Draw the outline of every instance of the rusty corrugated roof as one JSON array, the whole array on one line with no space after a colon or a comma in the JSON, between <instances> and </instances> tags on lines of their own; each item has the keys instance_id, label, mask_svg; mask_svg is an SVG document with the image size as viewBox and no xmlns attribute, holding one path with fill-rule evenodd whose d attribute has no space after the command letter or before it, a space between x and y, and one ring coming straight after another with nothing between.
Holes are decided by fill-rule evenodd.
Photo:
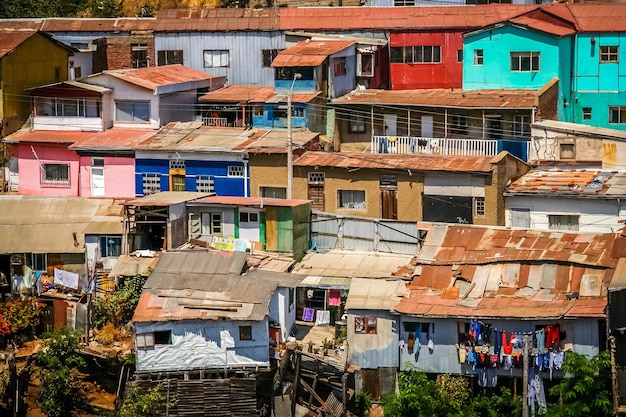
<instances>
[{"instance_id":1,"label":"rusty corrugated roof","mask_svg":"<svg viewBox=\"0 0 626 417\"><path fill-rule=\"evenodd\" d=\"M247 8L208 8L204 9L179 9L159 10L154 31L159 32L184 32L207 31L273 31L280 30L279 16L275 9L269 8L265 9Z\"/></svg>"},{"instance_id":2,"label":"rusty corrugated roof","mask_svg":"<svg viewBox=\"0 0 626 417\"><path fill-rule=\"evenodd\" d=\"M38 31L42 26L45 20L41 18L22 18L18 19L0 19L0 30L6 30L8 29L24 31Z\"/></svg>"},{"instance_id":3,"label":"rusty corrugated roof","mask_svg":"<svg viewBox=\"0 0 626 417\"><path fill-rule=\"evenodd\" d=\"M516 24L521 25L537 30L551 34L559 36L566 36L571 35L575 33L575 27L572 25L568 27L561 25L556 24L527 16L520 16L510 20L510 22Z\"/></svg>"},{"instance_id":4,"label":"rusty corrugated roof","mask_svg":"<svg viewBox=\"0 0 626 417\"><path fill-rule=\"evenodd\" d=\"M100 132L92 132L90 136L86 137L82 137L75 141L69 148L75 150L98 150L102 151L107 150L133 150L152 137L157 134L158 130L140 129L129 129L113 128Z\"/></svg>"},{"instance_id":5,"label":"rusty corrugated roof","mask_svg":"<svg viewBox=\"0 0 626 417\"><path fill-rule=\"evenodd\" d=\"M587 4L568 4L564 5L575 20L577 28L579 32L624 32L624 19L626 15L626 3L611 3L605 4L589 3ZM558 10L557 5L545 5L546 9L549 11L556 9L560 15L567 16L567 12Z\"/></svg>"},{"instance_id":6,"label":"rusty corrugated roof","mask_svg":"<svg viewBox=\"0 0 626 417\"><path fill-rule=\"evenodd\" d=\"M184 152L243 152L240 145L248 143L253 138L258 138L268 131L253 129L249 130L242 128L223 128L203 127L201 122L193 122L172 122L159 130L153 137L137 146L137 150L149 151L150 150L167 150Z\"/></svg>"},{"instance_id":7,"label":"rusty corrugated roof","mask_svg":"<svg viewBox=\"0 0 626 417\"><path fill-rule=\"evenodd\" d=\"M95 133L94 132L74 131L50 131L40 130L34 131L24 130L20 130L4 138L3 141L7 143L60 143L71 144L82 139L88 138Z\"/></svg>"},{"instance_id":8,"label":"rusty corrugated roof","mask_svg":"<svg viewBox=\"0 0 626 417\"><path fill-rule=\"evenodd\" d=\"M334 40L312 41L307 40L299 42L293 47L280 51L272 63L271 67L308 67L321 65L329 56L339 52L357 43L352 40Z\"/></svg>"},{"instance_id":9,"label":"rusty corrugated roof","mask_svg":"<svg viewBox=\"0 0 626 417\"><path fill-rule=\"evenodd\" d=\"M235 103L265 103L272 102L274 103L287 102L287 94L277 94L274 87L253 86L239 85L230 85L220 89L209 92L199 98L199 102L210 103L228 102ZM292 94L292 102L297 103L308 103L320 94L321 90L313 93L296 93Z\"/></svg>"},{"instance_id":10,"label":"rusty corrugated roof","mask_svg":"<svg viewBox=\"0 0 626 417\"><path fill-rule=\"evenodd\" d=\"M236 150L244 150L250 153L262 154L283 153L287 153L288 137L288 132L285 130L270 130L268 131L260 131L259 134L251 136L249 140L235 147ZM319 133L314 132L307 130L298 130L292 133L291 138L293 147L299 152L299 150L311 150L315 151L320 150Z\"/></svg>"},{"instance_id":11,"label":"rusty corrugated roof","mask_svg":"<svg viewBox=\"0 0 626 417\"><path fill-rule=\"evenodd\" d=\"M44 20L41 30L45 32L109 32L132 31L152 31L156 23L156 18L129 18L48 18Z\"/></svg>"},{"instance_id":12,"label":"rusty corrugated roof","mask_svg":"<svg viewBox=\"0 0 626 417\"><path fill-rule=\"evenodd\" d=\"M501 108L530 109L536 106L537 94L536 90L477 90L471 91L455 89L394 90L393 90L357 89L332 101L333 104L342 105L367 104L372 105L376 104L383 105L406 105L459 108Z\"/></svg>"},{"instance_id":13,"label":"rusty corrugated roof","mask_svg":"<svg viewBox=\"0 0 626 417\"><path fill-rule=\"evenodd\" d=\"M318 152L310 151L305 153L294 161L294 166L317 166L347 168L406 169L419 171L480 172L487 173L492 171L491 156L452 156L413 154L382 154L360 153Z\"/></svg>"},{"instance_id":14,"label":"rusty corrugated roof","mask_svg":"<svg viewBox=\"0 0 626 417\"><path fill-rule=\"evenodd\" d=\"M211 196L199 199L192 202L191 205L201 205L210 204L236 206L246 206L261 207L266 206L289 207L294 207L310 203L310 200L285 199L273 198L249 197L221 196Z\"/></svg>"},{"instance_id":15,"label":"rusty corrugated roof","mask_svg":"<svg viewBox=\"0 0 626 417\"><path fill-rule=\"evenodd\" d=\"M615 234L587 234L517 230L471 226L419 223L418 228L428 230L424 244L416 258L415 275L409 287L412 292L397 305L396 310L402 313L435 317L464 317L529 319L575 317L603 317L606 304L606 287L610 284L618 259L612 255L613 243L621 237Z\"/></svg>"},{"instance_id":16,"label":"rusty corrugated roof","mask_svg":"<svg viewBox=\"0 0 626 417\"><path fill-rule=\"evenodd\" d=\"M565 170L556 168L547 170L531 170L510 184L505 191L505 195L535 195L558 196L570 196L592 198L597 196L603 198L611 197L618 198L626 196L626 173L614 171L592 170Z\"/></svg>"},{"instance_id":17,"label":"rusty corrugated roof","mask_svg":"<svg viewBox=\"0 0 626 417\"><path fill-rule=\"evenodd\" d=\"M15 50L15 49L29 38L37 33L35 30L30 31L14 30L0 30L0 58L1 58Z\"/></svg>"},{"instance_id":18,"label":"rusty corrugated roof","mask_svg":"<svg viewBox=\"0 0 626 417\"><path fill-rule=\"evenodd\" d=\"M360 29L399 30L404 31L408 28L415 30L421 30L433 28L464 29L476 28L511 18L538 7L537 5L518 5L490 4L487 5L444 7L440 6L424 7L331 7L287 8L280 9L280 22L282 30L341 30Z\"/></svg>"},{"instance_id":19,"label":"rusty corrugated roof","mask_svg":"<svg viewBox=\"0 0 626 417\"><path fill-rule=\"evenodd\" d=\"M106 70L102 73L107 74L138 86L153 90L160 86L207 80L219 77L192 68L186 67L180 64L173 64L175 65L158 66L143 68L134 68L114 70Z\"/></svg>"}]
</instances>

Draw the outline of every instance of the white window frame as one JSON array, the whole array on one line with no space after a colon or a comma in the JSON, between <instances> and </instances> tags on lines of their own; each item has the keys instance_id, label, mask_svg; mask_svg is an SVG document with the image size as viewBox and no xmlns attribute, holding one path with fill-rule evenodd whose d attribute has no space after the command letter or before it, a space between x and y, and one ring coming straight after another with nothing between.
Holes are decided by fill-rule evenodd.
<instances>
[{"instance_id":1,"label":"white window frame","mask_svg":"<svg viewBox=\"0 0 626 417\"><path fill-rule=\"evenodd\" d=\"M136 347L139 348L146 348L155 346L154 337L154 333L152 332L148 332L144 333L137 333L136 336Z\"/></svg>"},{"instance_id":2,"label":"white window frame","mask_svg":"<svg viewBox=\"0 0 626 417\"><path fill-rule=\"evenodd\" d=\"M612 124L622 124L626 123L626 106L609 106L609 123ZM616 118L613 116L617 116Z\"/></svg>"},{"instance_id":3,"label":"white window frame","mask_svg":"<svg viewBox=\"0 0 626 417\"><path fill-rule=\"evenodd\" d=\"M216 49L212 50L203 50L203 68L226 68L230 67L230 51L226 49Z\"/></svg>"},{"instance_id":4,"label":"white window frame","mask_svg":"<svg viewBox=\"0 0 626 417\"><path fill-rule=\"evenodd\" d=\"M484 50L482 49L474 49L474 65L477 66L483 66L484 64Z\"/></svg>"},{"instance_id":5,"label":"white window frame","mask_svg":"<svg viewBox=\"0 0 626 417\"><path fill-rule=\"evenodd\" d=\"M530 137L530 115L514 115L513 128L513 132L514 136L519 137Z\"/></svg>"},{"instance_id":6,"label":"white window frame","mask_svg":"<svg viewBox=\"0 0 626 417\"><path fill-rule=\"evenodd\" d=\"M161 192L161 174L155 173L143 173L142 176L142 192L144 196Z\"/></svg>"},{"instance_id":7,"label":"white window frame","mask_svg":"<svg viewBox=\"0 0 626 417\"><path fill-rule=\"evenodd\" d=\"M216 235L221 236L223 232L222 216L222 212L205 212L201 214L201 225L202 235Z\"/></svg>"},{"instance_id":8,"label":"white window frame","mask_svg":"<svg viewBox=\"0 0 626 417\"><path fill-rule=\"evenodd\" d=\"M357 76L364 77L374 77L374 63L375 58L373 53L358 53L357 56ZM371 60L370 65L370 70L368 71L363 69L363 57L366 56Z\"/></svg>"},{"instance_id":9,"label":"white window frame","mask_svg":"<svg viewBox=\"0 0 626 417\"><path fill-rule=\"evenodd\" d=\"M366 194L365 190L337 190L337 203L338 209L343 210L355 210L364 211L367 209L366 202ZM357 197L363 197L361 202L361 198L358 198L359 201L357 201Z\"/></svg>"},{"instance_id":10,"label":"white window frame","mask_svg":"<svg viewBox=\"0 0 626 417\"><path fill-rule=\"evenodd\" d=\"M259 189L259 195L264 198L273 198L286 199L286 188L284 187L268 186L260 186ZM276 197L277 193L281 195L281 197ZM272 194L273 195L268 195L268 194Z\"/></svg>"},{"instance_id":11,"label":"white window frame","mask_svg":"<svg viewBox=\"0 0 626 417\"><path fill-rule=\"evenodd\" d=\"M148 44L131 44L131 68L143 68L148 67L148 60L149 62L148 53Z\"/></svg>"},{"instance_id":12,"label":"white window frame","mask_svg":"<svg viewBox=\"0 0 626 417\"><path fill-rule=\"evenodd\" d=\"M474 216L477 217L483 217L486 215L485 198L483 197L474 197L473 200L474 212Z\"/></svg>"},{"instance_id":13,"label":"white window frame","mask_svg":"<svg viewBox=\"0 0 626 417\"><path fill-rule=\"evenodd\" d=\"M125 101L115 101L115 121L125 123L150 123L150 101ZM120 118L119 115L128 115L130 118ZM130 105L130 108L122 108ZM143 109L143 112L139 111Z\"/></svg>"},{"instance_id":14,"label":"white window frame","mask_svg":"<svg viewBox=\"0 0 626 417\"><path fill-rule=\"evenodd\" d=\"M245 171L244 166L238 165L230 165L232 166L228 166L228 171L227 176L233 178L243 178L245 175Z\"/></svg>"}]
</instances>

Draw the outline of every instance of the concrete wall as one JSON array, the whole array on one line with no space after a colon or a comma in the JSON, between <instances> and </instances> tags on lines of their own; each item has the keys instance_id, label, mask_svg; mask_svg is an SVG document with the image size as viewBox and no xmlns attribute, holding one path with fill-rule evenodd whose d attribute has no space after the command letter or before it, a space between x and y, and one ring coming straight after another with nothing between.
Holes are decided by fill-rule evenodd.
<instances>
[{"instance_id":1,"label":"concrete wall","mask_svg":"<svg viewBox=\"0 0 626 417\"><path fill-rule=\"evenodd\" d=\"M104 158L104 188L106 197L113 197L130 198L135 197L135 188L133 182L128 180L134 176L135 170L135 159L132 157L124 157L108 156ZM91 180L91 173L93 161L93 157L89 156L82 156L79 158L80 164L79 178L80 188L80 196L88 197L92 197Z\"/></svg>"},{"instance_id":2,"label":"concrete wall","mask_svg":"<svg viewBox=\"0 0 626 417\"><path fill-rule=\"evenodd\" d=\"M19 178L18 193L24 195L32 195L75 196L79 196L79 157L75 152L67 149L68 144L55 145L49 144L42 146L35 144L32 145L32 150L30 144L18 144L17 147ZM42 185L42 165L47 163L69 164L69 183L61 185Z\"/></svg>"}]
</instances>

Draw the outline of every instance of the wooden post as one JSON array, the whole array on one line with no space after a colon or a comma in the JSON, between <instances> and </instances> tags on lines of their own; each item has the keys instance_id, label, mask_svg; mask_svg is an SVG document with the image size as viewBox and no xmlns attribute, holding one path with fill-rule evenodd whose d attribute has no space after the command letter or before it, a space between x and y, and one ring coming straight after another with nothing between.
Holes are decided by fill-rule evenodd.
<instances>
[{"instance_id":1,"label":"wooden post","mask_svg":"<svg viewBox=\"0 0 626 417\"><path fill-rule=\"evenodd\" d=\"M294 353L296 361L296 365L294 378L293 391L293 399L291 405L291 416L295 416L296 405L297 399L297 393L300 377L300 371L301 353L295 349Z\"/></svg>"},{"instance_id":2,"label":"wooden post","mask_svg":"<svg viewBox=\"0 0 626 417\"><path fill-rule=\"evenodd\" d=\"M529 361L529 335L525 334L524 336L523 359L523 384L522 413L522 417L529 417L528 398L528 382L529 377L528 373Z\"/></svg>"},{"instance_id":3,"label":"wooden post","mask_svg":"<svg viewBox=\"0 0 626 417\"><path fill-rule=\"evenodd\" d=\"M347 400L347 374L344 372L342 375L342 403L343 407L342 416L344 417L346 416Z\"/></svg>"}]
</instances>

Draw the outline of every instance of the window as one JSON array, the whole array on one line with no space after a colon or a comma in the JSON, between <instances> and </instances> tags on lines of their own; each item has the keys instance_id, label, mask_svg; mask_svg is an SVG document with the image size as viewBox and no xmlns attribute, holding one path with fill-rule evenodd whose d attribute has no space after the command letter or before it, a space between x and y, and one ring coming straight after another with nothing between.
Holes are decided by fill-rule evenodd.
<instances>
[{"instance_id":1,"label":"window","mask_svg":"<svg viewBox=\"0 0 626 417\"><path fill-rule=\"evenodd\" d=\"M286 199L286 188L282 187L260 187L260 196L262 197L269 198L273 198Z\"/></svg>"},{"instance_id":2,"label":"window","mask_svg":"<svg viewBox=\"0 0 626 417\"><path fill-rule=\"evenodd\" d=\"M415 0L394 0L394 6L396 7L411 6L415 6Z\"/></svg>"},{"instance_id":3,"label":"window","mask_svg":"<svg viewBox=\"0 0 626 417\"><path fill-rule=\"evenodd\" d=\"M373 53L362 53L357 55L357 75L364 77L373 77L374 73L374 57Z\"/></svg>"},{"instance_id":4,"label":"window","mask_svg":"<svg viewBox=\"0 0 626 417\"><path fill-rule=\"evenodd\" d=\"M540 52L510 52L511 66L511 71L526 72L539 71L540 67Z\"/></svg>"},{"instance_id":5,"label":"window","mask_svg":"<svg viewBox=\"0 0 626 417\"><path fill-rule=\"evenodd\" d=\"M256 212L240 212L239 215L239 222L242 223L258 223L258 213Z\"/></svg>"},{"instance_id":6,"label":"window","mask_svg":"<svg viewBox=\"0 0 626 417\"><path fill-rule=\"evenodd\" d=\"M441 62L441 46L409 46L405 47L391 47L391 63L437 63Z\"/></svg>"},{"instance_id":7,"label":"window","mask_svg":"<svg viewBox=\"0 0 626 417\"><path fill-rule=\"evenodd\" d=\"M228 166L228 177L244 177L244 167L242 166Z\"/></svg>"},{"instance_id":8,"label":"window","mask_svg":"<svg viewBox=\"0 0 626 417\"><path fill-rule=\"evenodd\" d=\"M214 193L214 178L210 176L197 176L196 179L196 192L210 193Z\"/></svg>"},{"instance_id":9,"label":"window","mask_svg":"<svg viewBox=\"0 0 626 417\"><path fill-rule=\"evenodd\" d=\"M485 216L485 201L484 197L475 197L473 202L474 208L474 216L478 216L482 217Z\"/></svg>"},{"instance_id":10,"label":"window","mask_svg":"<svg viewBox=\"0 0 626 417\"><path fill-rule=\"evenodd\" d=\"M365 121L365 117L358 115L352 115L349 119L349 131L352 133L364 133L366 128Z\"/></svg>"},{"instance_id":11,"label":"window","mask_svg":"<svg viewBox=\"0 0 626 417\"><path fill-rule=\"evenodd\" d=\"M600 46L600 63L614 62L618 62L619 52L619 46Z\"/></svg>"},{"instance_id":12,"label":"window","mask_svg":"<svg viewBox=\"0 0 626 417\"><path fill-rule=\"evenodd\" d=\"M36 97L34 98L35 112L36 116L70 117L99 117L101 104L99 101L82 98L70 98L64 99L58 98Z\"/></svg>"},{"instance_id":13,"label":"window","mask_svg":"<svg viewBox=\"0 0 626 417\"><path fill-rule=\"evenodd\" d=\"M70 168L69 164L65 163L44 163L42 166L41 181L42 185L70 185Z\"/></svg>"},{"instance_id":14,"label":"window","mask_svg":"<svg viewBox=\"0 0 626 417\"><path fill-rule=\"evenodd\" d=\"M183 64L183 50L165 50L157 52L157 65L159 66L177 64Z\"/></svg>"},{"instance_id":15,"label":"window","mask_svg":"<svg viewBox=\"0 0 626 417\"><path fill-rule=\"evenodd\" d=\"M296 301L296 289L294 288L289 288L289 296L288 294L289 300L288 298L289 306L289 311L291 311L295 305Z\"/></svg>"},{"instance_id":16,"label":"window","mask_svg":"<svg viewBox=\"0 0 626 417\"><path fill-rule=\"evenodd\" d=\"M229 67L229 50L206 50L203 52L204 62L204 68Z\"/></svg>"},{"instance_id":17,"label":"window","mask_svg":"<svg viewBox=\"0 0 626 417\"><path fill-rule=\"evenodd\" d=\"M143 174L142 181L142 186L143 196L148 195L160 192L161 190L161 181L160 174Z\"/></svg>"},{"instance_id":18,"label":"window","mask_svg":"<svg viewBox=\"0 0 626 417\"><path fill-rule=\"evenodd\" d=\"M34 253L32 254L31 255L31 264L32 270L37 271L47 271L46 254L42 254Z\"/></svg>"},{"instance_id":19,"label":"window","mask_svg":"<svg viewBox=\"0 0 626 417\"><path fill-rule=\"evenodd\" d=\"M365 196L365 190L338 190L338 208L343 209L364 210L366 209Z\"/></svg>"},{"instance_id":20,"label":"window","mask_svg":"<svg viewBox=\"0 0 626 417\"><path fill-rule=\"evenodd\" d=\"M618 123L626 123L626 107L618 106L614 106L616 107L609 107L609 123L617 124Z\"/></svg>"},{"instance_id":21,"label":"window","mask_svg":"<svg viewBox=\"0 0 626 417\"><path fill-rule=\"evenodd\" d=\"M136 344L137 348L141 348L150 347L154 346L154 334L152 333L141 333L136 335Z\"/></svg>"},{"instance_id":22,"label":"window","mask_svg":"<svg viewBox=\"0 0 626 417\"><path fill-rule=\"evenodd\" d=\"M323 172L309 172L308 175L308 183L311 184L324 184L325 180L325 173Z\"/></svg>"},{"instance_id":23,"label":"window","mask_svg":"<svg viewBox=\"0 0 626 417\"><path fill-rule=\"evenodd\" d=\"M171 184L171 191L186 191L186 178L184 174L170 174Z\"/></svg>"},{"instance_id":24,"label":"window","mask_svg":"<svg viewBox=\"0 0 626 417\"><path fill-rule=\"evenodd\" d=\"M101 257L119 257L121 254L121 237L117 236L100 236L100 251Z\"/></svg>"},{"instance_id":25,"label":"window","mask_svg":"<svg viewBox=\"0 0 626 417\"><path fill-rule=\"evenodd\" d=\"M273 120L283 119L287 119L287 106L279 106L274 109ZM300 118L304 117L304 108L300 107L292 106L292 118Z\"/></svg>"},{"instance_id":26,"label":"window","mask_svg":"<svg viewBox=\"0 0 626 417\"><path fill-rule=\"evenodd\" d=\"M256 116L264 116L264 106L253 106L253 115Z\"/></svg>"},{"instance_id":27,"label":"window","mask_svg":"<svg viewBox=\"0 0 626 417\"><path fill-rule=\"evenodd\" d=\"M355 318L355 334L377 334L377 317L357 316Z\"/></svg>"},{"instance_id":28,"label":"window","mask_svg":"<svg viewBox=\"0 0 626 417\"><path fill-rule=\"evenodd\" d=\"M340 57L336 58L333 58L333 66L334 70L333 72L335 76L347 75L345 74L347 73L346 66L346 58L344 57Z\"/></svg>"},{"instance_id":29,"label":"window","mask_svg":"<svg viewBox=\"0 0 626 417\"><path fill-rule=\"evenodd\" d=\"M579 215L548 215L549 225L549 229L558 230L566 230L579 231Z\"/></svg>"},{"instance_id":30,"label":"window","mask_svg":"<svg viewBox=\"0 0 626 417\"><path fill-rule=\"evenodd\" d=\"M240 340L252 340L252 327L250 326L239 326L239 336Z\"/></svg>"},{"instance_id":31,"label":"window","mask_svg":"<svg viewBox=\"0 0 626 417\"><path fill-rule=\"evenodd\" d=\"M458 63L462 63L463 61L463 51L464 50L461 49L457 50L457 61Z\"/></svg>"},{"instance_id":32,"label":"window","mask_svg":"<svg viewBox=\"0 0 626 417\"><path fill-rule=\"evenodd\" d=\"M92 166L95 167L104 167L104 158L100 158L94 157L92 160Z\"/></svg>"},{"instance_id":33,"label":"window","mask_svg":"<svg viewBox=\"0 0 626 417\"><path fill-rule=\"evenodd\" d=\"M147 44L131 44L131 64L132 68L144 68L148 66L147 51Z\"/></svg>"},{"instance_id":34,"label":"window","mask_svg":"<svg viewBox=\"0 0 626 417\"><path fill-rule=\"evenodd\" d=\"M125 122L150 122L150 102L146 102L116 101L116 121Z\"/></svg>"},{"instance_id":35,"label":"window","mask_svg":"<svg viewBox=\"0 0 626 417\"><path fill-rule=\"evenodd\" d=\"M571 143L562 143L559 145L560 153L560 159L571 159L571 160L575 159L575 144Z\"/></svg>"},{"instance_id":36,"label":"window","mask_svg":"<svg viewBox=\"0 0 626 417\"><path fill-rule=\"evenodd\" d=\"M202 235L222 235L222 213L201 213L201 219Z\"/></svg>"},{"instance_id":37,"label":"window","mask_svg":"<svg viewBox=\"0 0 626 417\"><path fill-rule=\"evenodd\" d=\"M484 63L484 51L481 49L475 49L474 52L474 65L478 66L482 66Z\"/></svg>"},{"instance_id":38,"label":"window","mask_svg":"<svg viewBox=\"0 0 626 417\"><path fill-rule=\"evenodd\" d=\"M467 125L466 117L462 115L452 115L452 121L450 131L452 134L463 135L467 135L468 130Z\"/></svg>"},{"instance_id":39,"label":"window","mask_svg":"<svg viewBox=\"0 0 626 417\"><path fill-rule=\"evenodd\" d=\"M265 49L267 50L262 50L262 67L266 68L270 68L273 61L277 56L280 50L276 49Z\"/></svg>"},{"instance_id":40,"label":"window","mask_svg":"<svg viewBox=\"0 0 626 417\"><path fill-rule=\"evenodd\" d=\"M154 341L155 345L162 344L172 344L171 332L172 331L169 330L165 331L155 331L154 334Z\"/></svg>"},{"instance_id":41,"label":"window","mask_svg":"<svg viewBox=\"0 0 626 417\"><path fill-rule=\"evenodd\" d=\"M592 108L590 107L583 107L582 110L582 116L583 120L591 120L592 118Z\"/></svg>"},{"instance_id":42,"label":"window","mask_svg":"<svg viewBox=\"0 0 626 417\"><path fill-rule=\"evenodd\" d=\"M515 115L513 125L513 132L514 136L519 137L530 137L530 115Z\"/></svg>"}]
</instances>

